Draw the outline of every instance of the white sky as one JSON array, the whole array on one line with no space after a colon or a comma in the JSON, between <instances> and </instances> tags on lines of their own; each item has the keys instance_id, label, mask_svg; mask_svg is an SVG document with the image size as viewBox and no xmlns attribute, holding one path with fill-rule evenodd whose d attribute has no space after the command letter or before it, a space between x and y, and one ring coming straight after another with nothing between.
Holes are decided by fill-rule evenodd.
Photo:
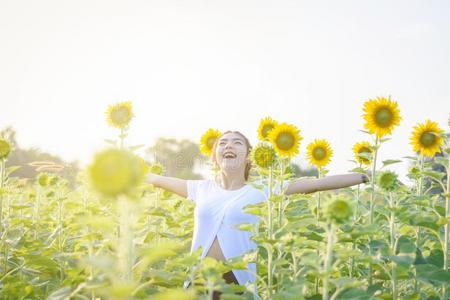
<instances>
[{"instance_id":1,"label":"white sky","mask_svg":"<svg viewBox=\"0 0 450 300\"><path fill-rule=\"evenodd\" d=\"M151 145L158 136L197 139L209 127L240 130L256 143L256 129L261 118L268 115L278 120L293 123L299 127L304 138L301 144L301 155L295 161L305 165L305 146L315 138L327 138L334 149L334 160L329 166L332 174L348 171L353 166L348 160L353 158L351 150L354 143L367 137L357 130L363 128L362 105L367 98L391 95L399 104L403 121L381 150L381 160L413 154L408 140L412 126L429 118L436 121L446 130L450 109L450 1L316 1L210 1L91 1L41 1L0 0L0 128L11 124L16 130L19 144L25 147L35 146L68 159L88 163L95 152L105 146L103 138L113 138L117 132L106 124L104 113L109 104L126 100L132 100L136 116L132 123L129 143ZM407 163L394 167L404 177Z\"/></svg>"}]
</instances>

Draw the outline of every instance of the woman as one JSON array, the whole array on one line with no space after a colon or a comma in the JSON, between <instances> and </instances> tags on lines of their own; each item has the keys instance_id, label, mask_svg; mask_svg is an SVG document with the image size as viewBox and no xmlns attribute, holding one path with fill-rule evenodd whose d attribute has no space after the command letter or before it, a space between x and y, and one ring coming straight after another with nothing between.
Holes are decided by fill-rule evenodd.
<instances>
[{"instance_id":1,"label":"woman","mask_svg":"<svg viewBox=\"0 0 450 300\"><path fill-rule=\"evenodd\" d=\"M151 174L147 177L149 183L187 198L195 202L194 221L194 231L191 252L201 247L203 248L201 257L207 256L223 261L243 254L256 248L255 244L250 238L250 232L238 230L235 225L243 223L254 223L258 221L256 216L244 213L243 207L249 204L254 204L266 200L268 195L267 190L262 191L247 184L251 163L249 154L251 150L251 146L247 138L238 131L228 131L218 137L213 147L212 161L219 171L214 180L188 180ZM309 193L351 186L367 182L368 176L358 173L330 176L318 179L298 179L288 184L284 194L289 195L297 193ZM223 275L226 282L243 285L248 282L255 282L256 264L249 264L250 272L243 270L233 270ZM214 299L220 299L220 293L214 292Z\"/></svg>"}]
</instances>

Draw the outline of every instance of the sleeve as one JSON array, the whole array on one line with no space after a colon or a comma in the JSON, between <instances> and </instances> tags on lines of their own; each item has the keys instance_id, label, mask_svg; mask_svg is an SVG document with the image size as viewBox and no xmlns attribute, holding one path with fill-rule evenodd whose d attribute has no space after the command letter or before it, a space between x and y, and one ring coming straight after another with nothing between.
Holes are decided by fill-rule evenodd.
<instances>
[{"instance_id":1,"label":"sleeve","mask_svg":"<svg viewBox=\"0 0 450 300\"><path fill-rule=\"evenodd\" d=\"M187 180L187 199L192 200L190 201L196 202L197 200L198 194L201 184L204 180Z\"/></svg>"}]
</instances>

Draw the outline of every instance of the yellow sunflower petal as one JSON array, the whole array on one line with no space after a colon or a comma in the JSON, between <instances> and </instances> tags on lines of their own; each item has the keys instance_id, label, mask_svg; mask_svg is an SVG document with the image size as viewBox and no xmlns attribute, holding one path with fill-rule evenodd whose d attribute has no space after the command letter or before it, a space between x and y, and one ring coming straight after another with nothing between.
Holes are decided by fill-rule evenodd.
<instances>
[{"instance_id":1,"label":"yellow sunflower petal","mask_svg":"<svg viewBox=\"0 0 450 300\"><path fill-rule=\"evenodd\" d=\"M278 125L278 122L269 117L263 118L260 122L258 130L258 138L262 141L268 141L268 136L270 132L274 127Z\"/></svg>"},{"instance_id":2,"label":"yellow sunflower petal","mask_svg":"<svg viewBox=\"0 0 450 300\"><path fill-rule=\"evenodd\" d=\"M200 143L200 151L204 154L211 157L214 144L217 139L221 134L221 132L220 131L215 129L210 128L201 136Z\"/></svg>"},{"instance_id":3,"label":"yellow sunflower petal","mask_svg":"<svg viewBox=\"0 0 450 300\"><path fill-rule=\"evenodd\" d=\"M410 139L410 143L413 147L413 150L421 155L429 157L433 157L436 153L441 151L440 148L443 144L444 141L441 135L444 131L439 127L438 123L428 120L427 119L425 123L419 123L413 127L413 131Z\"/></svg>"},{"instance_id":4,"label":"yellow sunflower petal","mask_svg":"<svg viewBox=\"0 0 450 300\"><path fill-rule=\"evenodd\" d=\"M333 152L330 145L327 140L323 139L317 139L310 143L307 147L307 156L310 163L318 167L319 168L326 166L331 160L331 158L333 154Z\"/></svg>"},{"instance_id":5,"label":"yellow sunflower petal","mask_svg":"<svg viewBox=\"0 0 450 300\"><path fill-rule=\"evenodd\" d=\"M275 150L281 157L291 158L299 153L299 144L302 139L300 135L300 130L296 126L289 124L285 123L281 123L273 128L269 133L269 139L272 145Z\"/></svg>"},{"instance_id":6,"label":"yellow sunflower petal","mask_svg":"<svg viewBox=\"0 0 450 300\"><path fill-rule=\"evenodd\" d=\"M391 100L391 98L378 97L375 99L370 99L364 103L364 116L365 122L364 126L370 133L375 134L380 138L386 135L391 133L395 126L399 125L401 118L400 113L397 102Z\"/></svg>"},{"instance_id":7,"label":"yellow sunflower petal","mask_svg":"<svg viewBox=\"0 0 450 300\"><path fill-rule=\"evenodd\" d=\"M354 153L355 159L361 164L368 165L372 162L371 161L367 156L366 158L367 155L373 153L373 149L371 144L367 141L364 141L356 143L352 149ZM361 153L362 154L364 155L362 157Z\"/></svg>"}]
</instances>

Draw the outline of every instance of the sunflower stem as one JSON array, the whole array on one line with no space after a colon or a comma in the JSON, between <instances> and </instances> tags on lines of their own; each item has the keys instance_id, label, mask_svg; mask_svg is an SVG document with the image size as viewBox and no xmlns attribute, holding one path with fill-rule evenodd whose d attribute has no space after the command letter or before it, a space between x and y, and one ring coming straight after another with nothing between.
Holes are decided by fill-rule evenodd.
<instances>
[{"instance_id":1,"label":"sunflower stem","mask_svg":"<svg viewBox=\"0 0 450 300\"><path fill-rule=\"evenodd\" d=\"M448 221L450 211L450 194L449 196L450 190L450 157L448 156L447 176L447 180L446 189L444 192L446 196L445 203L445 216ZM448 271L449 241L449 224L448 222L445 224L444 231L444 264L443 268L446 273ZM442 290L442 299L448 299L447 294L448 294L447 287L447 286L444 282Z\"/></svg>"},{"instance_id":2,"label":"sunflower stem","mask_svg":"<svg viewBox=\"0 0 450 300\"><path fill-rule=\"evenodd\" d=\"M379 141L379 137L377 135L376 137L374 151L374 155L372 163L372 170L371 187L371 191L369 207L369 224L373 226L374 212L374 207L375 189L376 167L377 158ZM372 264L373 263L369 262L369 275L368 282L369 286L371 286L373 282L372 271ZM369 254L372 258L372 250L370 246L370 243L372 239L372 237L370 234L368 238L369 242Z\"/></svg>"},{"instance_id":3,"label":"sunflower stem","mask_svg":"<svg viewBox=\"0 0 450 300\"><path fill-rule=\"evenodd\" d=\"M353 224L355 227L358 217L358 208L360 200L360 184L358 184L357 189L356 198L356 202L354 214L353 219ZM349 273L349 277L351 278L353 277L353 273L355 262L354 256L352 254L350 265ZM352 250L354 251L356 248L356 244L354 240L352 242ZM361 163L360 166L361 168Z\"/></svg>"},{"instance_id":4,"label":"sunflower stem","mask_svg":"<svg viewBox=\"0 0 450 300\"><path fill-rule=\"evenodd\" d=\"M270 168L268 184L268 235L268 239L271 240L273 239L272 224L272 201L271 196L272 198L273 180L273 167L271 166ZM272 255L271 250L268 254L267 270L268 276L268 287L269 299L272 295Z\"/></svg>"},{"instance_id":5,"label":"sunflower stem","mask_svg":"<svg viewBox=\"0 0 450 300\"><path fill-rule=\"evenodd\" d=\"M0 189L3 189L6 180L5 171L5 159L3 158L1 159L0 168ZM0 191L0 236L2 236L3 230L3 191Z\"/></svg>"},{"instance_id":6,"label":"sunflower stem","mask_svg":"<svg viewBox=\"0 0 450 300\"><path fill-rule=\"evenodd\" d=\"M324 260L323 273L324 274L322 288L322 299L324 300L328 300L329 298L329 277L331 270L331 262L332 258L334 241L335 231L336 230L335 226L332 222L327 225L327 233L328 235L327 240L327 244L326 255Z\"/></svg>"},{"instance_id":7,"label":"sunflower stem","mask_svg":"<svg viewBox=\"0 0 450 300\"><path fill-rule=\"evenodd\" d=\"M390 244L392 256L396 254L396 239L395 216L396 202L394 198L393 196L392 198L392 192L389 192L389 199L391 211L390 214L390 222L389 220L390 228ZM392 300L396 300L398 297L397 283L396 272L396 267L394 262L391 262L392 266L391 274L392 290Z\"/></svg>"},{"instance_id":8,"label":"sunflower stem","mask_svg":"<svg viewBox=\"0 0 450 300\"><path fill-rule=\"evenodd\" d=\"M318 228L319 226L320 215L321 199L321 193L319 190L316 206L316 221ZM315 280L315 294L317 294L319 293L319 289L320 281L319 277L316 277ZM319 241L317 242L318 246L316 252L318 257L320 257L320 243ZM321 176L321 168L318 168L318 177L320 180Z\"/></svg>"},{"instance_id":9,"label":"sunflower stem","mask_svg":"<svg viewBox=\"0 0 450 300\"><path fill-rule=\"evenodd\" d=\"M423 175L422 175L424 168L424 156L420 155L419 161L420 165L420 175L418 181L417 192L417 196L420 197L422 196L423 180ZM416 230L416 248L418 251L420 247L421 237L421 229L419 225ZM419 282L417 276L417 270L415 270L414 274L414 292L417 292L419 288ZM420 208L417 204L416 207L417 212Z\"/></svg>"}]
</instances>

